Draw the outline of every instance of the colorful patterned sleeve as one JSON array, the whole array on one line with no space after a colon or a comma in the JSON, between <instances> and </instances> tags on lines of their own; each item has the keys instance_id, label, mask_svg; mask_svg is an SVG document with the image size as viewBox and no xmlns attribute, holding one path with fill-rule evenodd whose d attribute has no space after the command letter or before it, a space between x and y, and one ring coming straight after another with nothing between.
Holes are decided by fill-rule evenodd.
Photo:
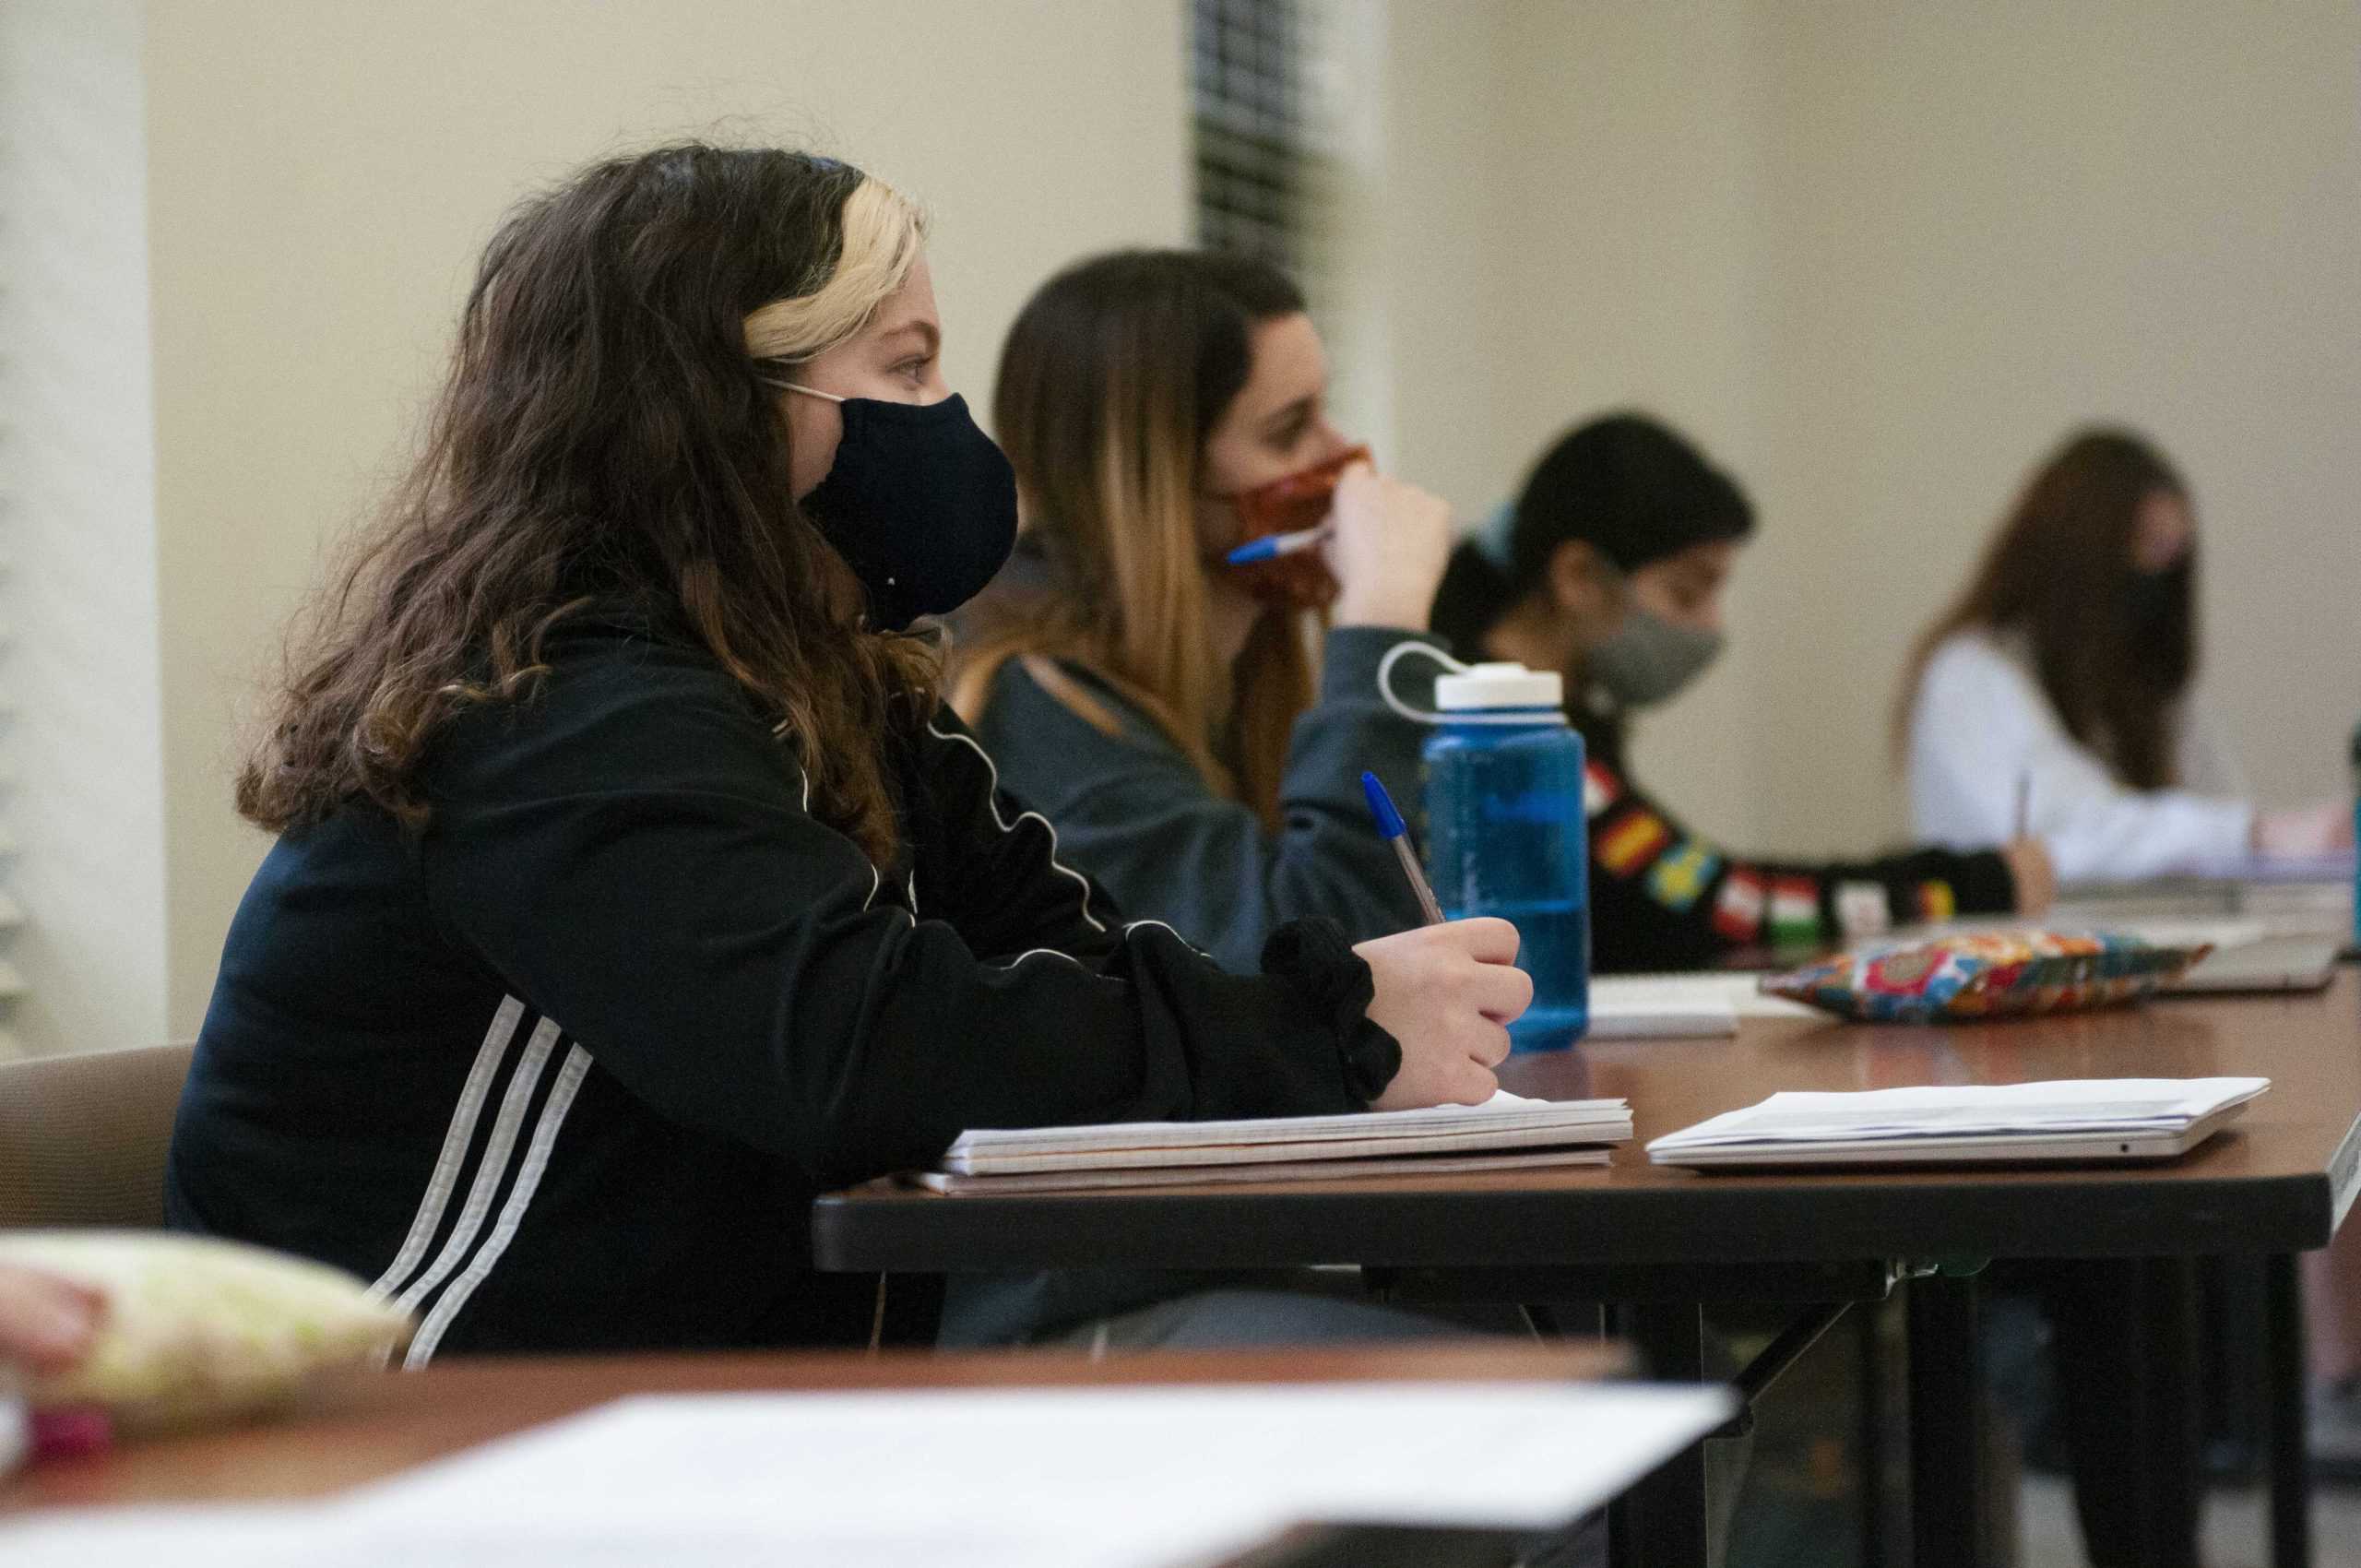
<instances>
[{"instance_id":1,"label":"colorful patterned sleeve","mask_svg":"<svg viewBox=\"0 0 2361 1568\"><path fill-rule=\"evenodd\" d=\"M1802 956L1876 936L1898 926L2014 909L2014 882L1998 853L1917 849L1868 861L1813 863L1739 858L1683 826L1609 762L1594 756L1586 766L1585 808L1589 823L1595 969L1603 973L1691 968L1711 965L1741 949Z\"/></svg>"}]
</instances>

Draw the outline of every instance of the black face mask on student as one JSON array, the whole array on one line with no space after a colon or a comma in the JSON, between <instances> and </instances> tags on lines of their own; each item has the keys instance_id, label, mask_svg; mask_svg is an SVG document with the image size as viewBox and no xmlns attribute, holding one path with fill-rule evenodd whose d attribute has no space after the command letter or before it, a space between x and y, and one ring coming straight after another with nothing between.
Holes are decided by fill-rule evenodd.
<instances>
[{"instance_id":1,"label":"black face mask on student","mask_svg":"<svg viewBox=\"0 0 2361 1568\"><path fill-rule=\"evenodd\" d=\"M2193 563L2186 556L2172 566L2157 571L2134 571L2125 582L2123 607L2134 665L2150 689L2176 695L2186 687L2193 672L2195 650L2193 592Z\"/></svg>"},{"instance_id":2,"label":"black face mask on student","mask_svg":"<svg viewBox=\"0 0 2361 1568\"><path fill-rule=\"evenodd\" d=\"M853 570L868 592L873 627L900 632L919 616L946 614L979 593L1008 559L1017 530L1017 504L1013 470L1004 454L976 424L960 395L926 405L841 397L786 381L770 384L838 404L843 431L830 471L801 503L823 534Z\"/></svg>"},{"instance_id":3,"label":"black face mask on student","mask_svg":"<svg viewBox=\"0 0 2361 1568\"><path fill-rule=\"evenodd\" d=\"M2173 564L2161 569L2134 570L2126 580L2124 590L2126 615L2135 635L2145 637L2174 632L2186 623L2193 565L2186 556Z\"/></svg>"}]
</instances>

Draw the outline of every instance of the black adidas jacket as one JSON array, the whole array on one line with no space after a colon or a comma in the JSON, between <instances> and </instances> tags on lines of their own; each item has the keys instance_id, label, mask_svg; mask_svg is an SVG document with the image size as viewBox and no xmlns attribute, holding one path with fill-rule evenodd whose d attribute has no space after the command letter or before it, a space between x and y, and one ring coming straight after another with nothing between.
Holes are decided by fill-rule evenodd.
<instances>
[{"instance_id":1,"label":"black adidas jacket","mask_svg":"<svg viewBox=\"0 0 2361 1568\"><path fill-rule=\"evenodd\" d=\"M550 674L528 701L468 709L431 746L424 776L433 817L416 835L362 803L277 842L235 917L176 1125L167 1177L171 1223L314 1256L361 1275L421 1314L413 1365L441 1351L743 1346L840 1341L866 1329L867 1286L812 1272L807 1206L815 1191L928 1161L966 1127L1323 1112L1360 1108L1392 1077L1399 1050L1364 1016L1370 975L1333 927L1308 921L1277 933L1259 978L1225 973L1167 927L1121 924L1109 901L1058 860L1052 829L1000 793L987 755L947 711L889 741L904 806L906 855L884 873L808 812L795 758L709 656L665 624L620 613L589 617L552 636Z\"/></svg>"}]
</instances>

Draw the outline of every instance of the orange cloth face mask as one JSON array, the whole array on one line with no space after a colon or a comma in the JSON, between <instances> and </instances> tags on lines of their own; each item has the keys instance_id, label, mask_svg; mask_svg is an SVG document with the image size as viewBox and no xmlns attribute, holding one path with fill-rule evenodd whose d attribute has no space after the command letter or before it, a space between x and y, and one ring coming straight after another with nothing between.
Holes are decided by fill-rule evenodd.
<instances>
[{"instance_id":1,"label":"orange cloth face mask","mask_svg":"<svg viewBox=\"0 0 2361 1568\"><path fill-rule=\"evenodd\" d=\"M1372 460L1369 447L1356 446L1325 461L1229 497L1241 527L1231 549L1277 535L1298 533L1318 527L1329 515L1335 488L1346 469ZM1264 602L1306 609L1324 608L1335 599L1339 586L1318 548L1310 548L1243 564L1232 564L1218 554L1213 560L1251 595Z\"/></svg>"}]
</instances>

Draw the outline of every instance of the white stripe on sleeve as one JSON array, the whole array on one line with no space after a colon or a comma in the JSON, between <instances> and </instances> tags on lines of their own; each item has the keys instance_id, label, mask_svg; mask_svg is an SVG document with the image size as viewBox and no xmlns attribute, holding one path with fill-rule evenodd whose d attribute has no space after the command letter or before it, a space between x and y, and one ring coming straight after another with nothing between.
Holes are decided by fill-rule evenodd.
<instances>
[{"instance_id":1,"label":"white stripe on sleeve","mask_svg":"<svg viewBox=\"0 0 2361 1568\"><path fill-rule=\"evenodd\" d=\"M530 1204L580 1084L593 1060L579 1044L570 1047L535 1125L522 1166L493 1230L465 1271L444 1294L418 1331L404 1362L407 1370L426 1366L450 1324L506 1250Z\"/></svg>"},{"instance_id":2,"label":"white stripe on sleeve","mask_svg":"<svg viewBox=\"0 0 2361 1568\"><path fill-rule=\"evenodd\" d=\"M409 1231L393 1262L371 1288L370 1294L382 1300L398 1287L418 1266L432 1241L461 1170L484 1099L524 1013L524 1004L510 995L499 1004L462 1089L439 1155Z\"/></svg>"}]
</instances>

